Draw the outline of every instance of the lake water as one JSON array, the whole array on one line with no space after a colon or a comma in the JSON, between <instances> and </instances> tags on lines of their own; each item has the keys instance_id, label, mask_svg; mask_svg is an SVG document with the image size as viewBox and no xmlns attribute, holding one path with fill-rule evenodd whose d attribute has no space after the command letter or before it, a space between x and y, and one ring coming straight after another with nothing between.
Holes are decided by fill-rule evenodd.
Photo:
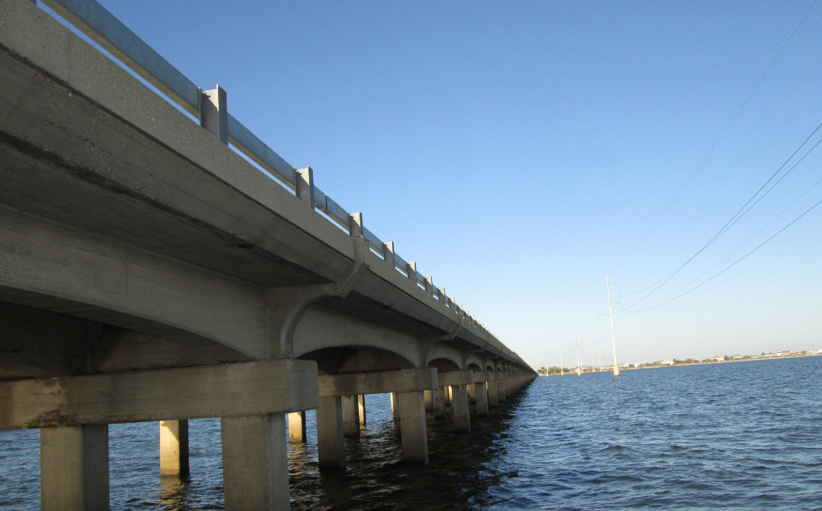
<instances>
[{"instance_id":1,"label":"lake water","mask_svg":"<svg viewBox=\"0 0 822 511\"><path fill-rule=\"evenodd\" d=\"M443 425L432 425L430 432L431 464L423 468L400 464L399 434L390 416L387 395L368 396L368 425L359 441L347 440L348 465L343 471L319 472L313 416L309 416L309 444L290 448L292 510L455 510L750 509L822 510L822 356L810 358L630 371L615 379L606 374L540 378L491 417L475 419L472 434L451 433ZM110 426L111 500L113 510L172 510L223 509L219 421L198 419L190 424L192 481L187 485L163 484L159 478L157 423ZM38 431L0 432L0 510L37 510L39 500Z\"/></svg>"}]
</instances>

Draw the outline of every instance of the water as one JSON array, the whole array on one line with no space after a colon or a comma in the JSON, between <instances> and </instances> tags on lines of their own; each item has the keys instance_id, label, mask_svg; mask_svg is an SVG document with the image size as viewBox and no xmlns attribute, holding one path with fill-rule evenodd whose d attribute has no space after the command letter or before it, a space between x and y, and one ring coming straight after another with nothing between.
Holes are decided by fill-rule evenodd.
<instances>
[{"instance_id":1,"label":"water","mask_svg":"<svg viewBox=\"0 0 822 511\"><path fill-rule=\"evenodd\" d=\"M494 416L475 420L472 434L451 433L443 425L433 425L430 434L431 464L424 468L400 464L399 434L391 420L386 396L368 396L368 427L359 441L347 441L348 466L342 471L319 473L313 417L309 416L309 445L290 448L292 510L463 510L724 509L759 509L822 510L822 357L811 358L631 371L616 380L605 374L540 378ZM160 483L156 422L110 426L112 510L172 510L223 509L219 422L214 420L190 421L192 482L184 486ZM0 432L0 509L12 511L38 508L38 431Z\"/></svg>"}]
</instances>

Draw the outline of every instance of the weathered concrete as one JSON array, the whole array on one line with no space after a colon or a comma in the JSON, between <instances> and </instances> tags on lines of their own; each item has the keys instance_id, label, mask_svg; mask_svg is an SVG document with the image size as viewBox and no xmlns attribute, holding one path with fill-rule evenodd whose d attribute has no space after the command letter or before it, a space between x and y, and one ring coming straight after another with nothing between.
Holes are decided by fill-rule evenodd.
<instances>
[{"instance_id":1,"label":"weathered concrete","mask_svg":"<svg viewBox=\"0 0 822 511\"><path fill-rule=\"evenodd\" d=\"M306 415L304 411L294 412L288 413L288 430L289 440L296 443L305 443L307 439L306 428Z\"/></svg>"},{"instance_id":2,"label":"weathered concrete","mask_svg":"<svg viewBox=\"0 0 822 511\"><path fill-rule=\"evenodd\" d=\"M259 303L261 291L284 286L338 285L351 279L353 266L362 261L363 268L347 289L370 304L364 316L381 325L423 325L429 337L458 331L458 340L519 364L517 357L430 285L423 286L392 268L393 249L386 243L390 257L382 258L369 251L358 253L350 237L307 206L305 199L270 183L269 179L225 146L225 134L215 134L190 121L115 64L29 3L0 0L4 26L16 28L0 32L0 67L5 71L0 90L0 176L11 177L0 192L0 203L69 227L72 236L92 249L70 250L50 236L29 237L28 242L45 242L58 257L30 273L15 251L9 251L9 271L0 278L0 286L46 309L60 310L73 303L76 314L157 335L201 336L222 343L253 359L282 355L292 325L268 321ZM98 270L95 281L83 281L90 266ZM134 276L154 287L130 285ZM346 296L329 288L319 296ZM62 274L82 277L75 280L52 278ZM137 264L132 258L140 256L153 264ZM26 279L33 274L50 276L40 280ZM272 332L282 343L271 344ZM34 257L43 250L27 250ZM94 232L95 240L82 235ZM86 149L92 140L95 151Z\"/></svg>"},{"instance_id":3,"label":"weathered concrete","mask_svg":"<svg viewBox=\"0 0 822 511\"><path fill-rule=\"evenodd\" d=\"M319 449L319 462L321 467L330 468L341 467L344 461L344 451L341 400L339 396L320 397L317 413L317 430Z\"/></svg>"},{"instance_id":4,"label":"weathered concrete","mask_svg":"<svg viewBox=\"0 0 822 511\"><path fill-rule=\"evenodd\" d=\"M76 426L45 428L40 431L41 451L40 465L41 471L41 510L48 511L81 510L96 511L105 511L109 509L108 438L108 427L104 425L83 425Z\"/></svg>"},{"instance_id":5,"label":"weathered concrete","mask_svg":"<svg viewBox=\"0 0 822 511\"><path fill-rule=\"evenodd\" d=\"M536 377L532 372L516 371L509 377L508 382L509 392L512 394L520 392L530 385Z\"/></svg>"},{"instance_id":6,"label":"weathered concrete","mask_svg":"<svg viewBox=\"0 0 822 511\"><path fill-rule=\"evenodd\" d=\"M343 464L343 396L347 396L345 422L351 435L365 424L364 394L391 392L394 412L399 416L404 459L425 463L428 457L423 390L435 415L444 411L443 384L449 390L456 421L469 420L464 389L475 380L437 380L437 369L413 369L432 365L443 369L496 366L494 393L498 398L520 390L526 382L514 369L528 366L409 264L402 265L393 242L375 242L359 214L333 213L334 225L315 211L314 196L332 204L315 186L311 168L295 171L285 162L273 170L286 179L280 187L227 146L229 142L258 164L271 167L249 139L237 145L243 125L229 114L230 98L221 88L204 91L190 83L196 97L186 108L200 120L194 123L104 55L28 1L0 0L0 215L0 301L30 310L22 315L0 306L0 428L43 427L43 509L105 509L107 505L107 423L161 420L161 473L186 477L186 418L221 417L227 510L287 509L286 412L292 441L305 441L305 409L317 407L320 464L325 467ZM126 63L136 61L51 0L43 0ZM146 67L135 71L168 93Z\"/></svg>"},{"instance_id":7,"label":"weathered concrete","mask_svg":"<svg viewBox=\"0 0 822 511\"><path fill-rule=\"evenodd\" d=\"M352 396L340 396L342 417L343 431L345 437L354 438L359 437L360 433L359 410L357 395Z\"/></svg>"},{"instance_id":8,"label":"weathered concrete","mask_svg":"<svg viewBox=\"0 0 822 511\"><path fill-rule=\"evenodd\" d=\"M367 416L365 395L360 393L357 397L357 406L359 423L361 428L365 427L367 423Z\"/></svg>"},{"instance_id":9,"label":"weathered concrete","mask_svg":"<svg viewBox=\"0 0 822 511\"><path fill-rule=\"evenodd\" d=\"M403 452L403 459L410 462L428 464L428 444L425 414L422 391L417 392L403 392L397 393L400 412L401 439Z\"/></svg>"},{"instance_id":10,"label":"weathered concrete","mask_svg":"<svg viewBox=\"0 0 822 511\"><path fill-rule=\"evenodd\" d=\"M285 438L286 432L285 414L278 413L259 416L223 418L221 422L225 503L226 509L232 511L285 510L289 508L287 451Z\"/></svg>"},{"instance_id":11,"label":"weathered concrete","mask_svg":"<svg viewBox=\"0 0 822 511\"><path fill-rule=\"evenodd\" d=\"M433 414L435 418L442 418L447 414L446 407L447 398L445 390L439 388L432 391L432 398Z\"/></svg>"},{"instance_id":12,"label":"weathered concrete","mask_svg":"<svg viewBox=\"0 0 822 511\"><path fill-rule=\"evenodd\" d=\"M351 396L357 394L372 394L394 392L406 392L436 388L439 384L436 369L429 368L421 369L408 369L380 372L348 374L328 374L319 376L319 396Z\"/></svg>"},{"instance_id":13,"label":"weathered concrete","mask_svg":"<svg viewBox=\"0 0 822 511\"><path fill-rule=\"evenodd\" d=\"M476 383L469 387L473 389L472 394L476 404L475 405L476 413L481 416L489 415L489 409L487 385L484 381L479 383Z\"/></svg>"},{"instance_id":14,"label":"weathered concrete","mask_svg":"<svg viewBox=\"0 0 822 511\"><path fill-rule=\"evenodd\" d=\"M317 403L317 370L314 362L297 360L266 361L125 373L0 382L0 429L165 420L169 417L186 418L243 416L291 411L315 407Z\"/></svg>"},{"instance_id":15,"label":"weathered concrete","mask_svg":"<svg viewBox=\"0 0 822 511\"><path fill-rule=\"evenodd\" d=\"M499 395L499 386L497 380L497 376L492 373L488 373L488 380L487 384L488 390L488 399L490 407L494 407L498 406L500 402Z\"/></svg>"},{"instance_id":16,"label":"weathered concrete","mask_svg":"<svg viewBox=\"0 0 822 511\"><path fill-rule=\"evenodd\" d=\"M506 375L499 375L496 381L497 385L497 398L499 402L504 402L509 397L506 384Z\"/></svg>"},{"instance_id":17,"label":"weathered concrete","mask_svg":"<svg viewBox=\"0 0 822 511\"><path fill-rule=\"evenodd\" d=\"M431 390L425 390L424 393L424 403L426 411L429 412L433 411L433 391Z\"/></svg>"},{"instance_id":18,"label":"weathered concrete","mask_svg":"<svg viewBox=\"0 0 822 511\"><path fill-rule=\"evenodd\" d=\"M399 419L400 415L399 402L397 393L391 392L389 394L389 400L393 419Z\"/></svg>"},{"instance_id":19,"label":"weathered concrete","mask_svg":"<svg viewBox=\"0 0 822 511\"><path fill-rule=\"evenodd\" d=\"M446 372L442 372L438 373L438 382L442 387L448 386L465 385L469 383L473 383L474 377L472 373L468 371L450 371Z\"/></svg>"},{"instance_id":20,"label":"weathered concrete","mask_svg":"<svg viewBox=\"0 0 822 511\"><path fill-rule=\"evenodd\" d=\"M159 422L160 446L160 476L172 476L184 480L188 479L190 474L189 459L188 420L165 420Z\"/></svg>"},{"instance_id":21,"label":"weathered concrete","mask_svg":"<svg viewBox=\"0 0 822 511\"><path fill-rule=\"evenodd\" d=\"M225 90L218 86L216 88L202 91L201 108L201 126L214 134L221 143L227 144L229 139L228 124L227 96Z\"/></svg>"},{"instance_id":22,"label":"weathered concrete","mask_svg":"<svg viewBox=\"0 0 822 511\"><path fill-rule=\"evenodd\" d=\"M453 385L448 387L451 389L451 395L453 426L456 431L470 432L471 428L470 411L465 385Z\"/></svg>"}]
</instances>

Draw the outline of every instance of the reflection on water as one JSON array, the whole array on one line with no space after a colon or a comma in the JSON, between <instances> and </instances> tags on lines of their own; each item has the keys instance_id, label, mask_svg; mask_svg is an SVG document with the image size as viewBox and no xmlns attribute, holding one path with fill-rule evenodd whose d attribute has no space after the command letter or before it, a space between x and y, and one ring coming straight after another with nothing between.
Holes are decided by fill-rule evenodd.
<instances>
[{"instance_id":1,"label":"reflection on water","mask_svg":"<svg viewBox=\"0 0 822 511\"><path fill-rule=\"evenodd\" d=\"M187 483L181 481L175 477L161 477L160 482L161 486L159 503L168 511L181 511L187 509L187 495L188 487Z\"/></svg>"},{"instance_id":2,"label":"reflection on water","mask_svg":"<svg viewBox=\"0 0 822 511\"><path fill-rule=\"evenodd\" d=\"M367 396L368 422L359 439L346 439L346 466L338 470L319 470L315 440L316 431L313 414L308 415L308 445L291 445L290 456L292 507L297 510L322 509L328 510L477 509L493 504L486 492L488 487L513 474L499 473L493 467L493 460L505 453L506 446L497 441L507 437L513 416L512 412L519 400L515 398L491 416L480 418L474 417L470 434L452 432L445 422L429 422L430 463L426 466L402 463L399 426L391 417L387 396Z\"/></svg>"},{"instance_id":3,"label":"reflection on water","mask_svg":"<svg viewBox=\"0 0 822 511\"><path fill-rule=\"evenodd\" d=\"M822 356L813 358L625 372L618 380L605 374L539 378L520 396L486 418L473 418L471 434L451 432L445 424L431 424L429 439L430 463L427 467L402 464L398 427L391 418L387 395L367 396L368 423L360 439L346 439L347 465L341 470L319 471L314 413L308 412L308 444L290 444L289 461L292 508L296 510L495 510L546 509L579 510L602 509L822 509ZM157 423L111 425L111 501L113 510L198 510L223 508L221 449L218 419L190 421L191 482L184 484L159 478ZM36 510L39 497L38 432L27 431L0 432L0 510Z\"/></svg>"}]
</instances>

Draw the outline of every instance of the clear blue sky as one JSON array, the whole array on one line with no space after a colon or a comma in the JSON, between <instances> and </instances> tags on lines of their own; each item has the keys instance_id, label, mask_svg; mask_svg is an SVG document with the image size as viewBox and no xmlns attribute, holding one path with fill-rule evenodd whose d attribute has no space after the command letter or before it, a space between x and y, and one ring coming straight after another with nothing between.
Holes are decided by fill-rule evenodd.
<instances>
[{"instance_id":1,"label":"clear blue sky","mask_svg":"<svg viewBox=\"0 0 822 511\"><path fill-rule=\"evenodd\" d=\"M822 287L821 208L734 269L689 296L641 314L621 312L709 239L822 118L822 8L808 1L432 2L123 1L104 0L103 4L203 89L221 84L229 93L229 110L293 165L313 165L319 185L350 211L363 211L367 226L385 240L395 240L399 251L535 367L574 357L575 338L583 337L584 361L605 362L610 351L604 278L609 273L620 298L616 322L620 360L635 361L822 347L822 316L819 305ZM641 306L663 303L743 253L822 196L822 148L803 163L748 216Z\"/></svg>"}]
</instances>

